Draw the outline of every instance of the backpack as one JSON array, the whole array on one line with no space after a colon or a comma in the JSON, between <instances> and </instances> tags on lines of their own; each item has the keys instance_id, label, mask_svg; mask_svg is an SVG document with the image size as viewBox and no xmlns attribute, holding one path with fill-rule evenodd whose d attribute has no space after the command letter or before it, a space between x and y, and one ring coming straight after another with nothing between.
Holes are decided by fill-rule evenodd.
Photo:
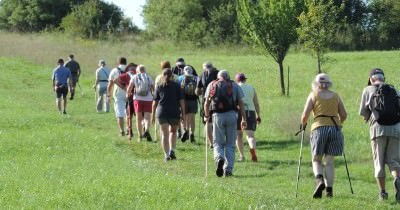
<instances>
[{"instance_id":1,"label":"backpack","mask_svg":"<svg viewBox=\"0 0 400 210\"><path fill-rule=\"evenodd\" d=\"M399 98L396 89L391 85L385 84L381 84L376 86L375 92L373 93L370 104L372 111L376 111L378 114L376 121L381 125L393 125L400 122L400 109Z\"/></svg>"},{"instance_id":2,"label":"backpack","mask_svg":"<svg viewBox=\"0 0 400 210\"><path fill-rule=\"evenodd\" d=\"M150 81L148 75L144 73L141 73L136 75L135 86L135 91L137 95L142 96L147 96L150 90Z\"/></svg>"},{"instance_id":3,"label":"backpack","mask_svg":"<svg viewBox=\"0 0 400 210\"><path fill-rule=\"evenodd\" d=\"M192 76L184 76L184 79L182 80L181 87L183 90L185 97L185 99L192 100L197 98L196 94L195 93L196 85L196 81L194 77Z\"/></svg>"},{"instance_id":4,"label":"backpack","mask_svg":"<svg viewBox=\"0 0 400 210\"><path fill-rule=\"evenodd\" d=\"M233 85L231 80L226 81L216 80L211 83L210 82L211 87L210 91L211 105L210 103L211 108L211 112L212 111L219 113L227 112L232 110L236 110L236 104L234 103L233 96L233 89L232 85Z\"/></svg>"}]
</instances>

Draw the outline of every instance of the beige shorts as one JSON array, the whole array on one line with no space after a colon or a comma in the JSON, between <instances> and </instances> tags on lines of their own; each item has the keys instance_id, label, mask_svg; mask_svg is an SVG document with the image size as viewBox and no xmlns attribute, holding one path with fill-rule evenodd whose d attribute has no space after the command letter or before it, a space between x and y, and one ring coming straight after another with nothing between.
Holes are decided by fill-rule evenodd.
<instances>
[{"instance_id":1,"label":"beige shorts","mask_svg":"<svg viewBox=\"0 0 400 210\"><path fill-rule=\"evenodd\" d=\"M375 173L375 177L386 177L385 170L385 164L389 165L389 171L400 170L400 163L399 165L400 158L400 139L397 137L381 136L371 140L372 153L373 157Z\"/></svg>"}]
</instances>

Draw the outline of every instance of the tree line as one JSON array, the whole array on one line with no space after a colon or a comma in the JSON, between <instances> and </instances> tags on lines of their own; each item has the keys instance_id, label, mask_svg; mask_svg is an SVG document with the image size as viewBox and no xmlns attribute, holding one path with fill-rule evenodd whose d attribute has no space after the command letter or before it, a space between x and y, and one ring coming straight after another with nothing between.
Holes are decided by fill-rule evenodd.
<instances>
[{"instance_id":1,"label":"tree line","mask_svg":"<svg viewBox=\"0 0 400 210\"><path fill-rule=\"evenodd\" d=\"M96 38L104 36L118 34L122 32L133 33L139 33L139 29L134 25L130 19L124 16L122 9L112 3L107 3L101 0L60 0L56 1L44 0L1 0L0 5L0 29L5 30L23 32L36 32L46 30L58 30L86 38ZM143 16L147 28L141 32L147 37L153 39L161 38L178 42L190 42L199 46L224 43L235 44L247 41L248 37L240 23L238 14L242 11L239 6L240 0L147 0L143 10ZM398 49L400 45L400 1L396 0L292 0L290 4L295 6L296 12L292 15L296 24L301 24L299 19L301 12L307 11L307 2L326 4L332 2L339 12L332 21L339 25L334 33L334 37L328 45L331 50L383 50ZM276 0L248 0L247 3L251 3L254 8L263 3L267 7ZM257 24L273 24L274 18Z\"/></svg>"}]
</instances>

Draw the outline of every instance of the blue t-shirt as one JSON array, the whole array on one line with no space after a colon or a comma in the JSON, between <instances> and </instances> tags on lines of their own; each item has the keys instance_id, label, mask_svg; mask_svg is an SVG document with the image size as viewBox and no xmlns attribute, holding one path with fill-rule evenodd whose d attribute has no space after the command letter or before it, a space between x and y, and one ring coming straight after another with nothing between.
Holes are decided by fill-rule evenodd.
<instances>
[{"instance_id":1,"label":"blue t-shirt","mask_svg":"<svg viewBox=\"0 0 400 210\"><path fill-rule=\"evenodd\" d=\"M53 72L52 76L52 80L56 81L55 82L55 85L58 86L66 85L68 88L68 81L71 77L71 73L69 69L65 67L60 65L60 66L56 68Z\"/></svg>"},{"instance_id":2,"label":"blue t-shirt","mask_svg":"<svg viewBox=\"0 0 400 210\"><path fill-rule=\"evenodd\" d=\"M154 100L159 102L158 107L157 105L156 116L158 118L172 118L179 119L180 117L180 106L179 101L183 99L184 99L184 97L180 87L178 83L171 81L168 85L165 86L161 86L157 85L154 95Z\"/></svg>"}]
</instances>

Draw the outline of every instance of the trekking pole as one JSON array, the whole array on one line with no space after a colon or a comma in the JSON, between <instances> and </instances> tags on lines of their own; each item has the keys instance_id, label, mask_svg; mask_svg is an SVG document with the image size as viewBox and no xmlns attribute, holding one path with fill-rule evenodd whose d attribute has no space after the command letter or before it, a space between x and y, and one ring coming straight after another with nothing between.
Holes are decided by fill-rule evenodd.
<instances>
[{"instance_id":1,"label":"trekking pole","mask_svg":"<svg viewBox=\"0 0 400 210\"><path fill-rule=\"evenodd\" d=\"M351 181L349 173L348 166L345 154L344 150L343 153L343 155L345 163L347 174L350 187L352 195L353 194L354 194Z\"/></svg>"},{"instance_id":2,"label":"trekking pole","mask_svg":"<svg viewBox=\"0 0 400 210\"><path fill-rule=\"evenodd\" d=\"M303 127L301 124L300 129L300 131L295 134L297 136L300 132L302 133L301 136L300 149L299 160L297 174L296 191L296 198L297 198L299 182L300 175L300 171L302 158L302 150L304 137L305 129L306 126L305 125L303 129Z\"/></svg>"},{"instance_id":3,"label":"trekking pole","mask_svg":"<svg viewBox=\"0 0 400 210\"><path fill-rule=\"evenodd\" d=\"M82 97L84 94L84 93L80 85L79 80L77 83L79 88L81 92Z\"/></svg>"}]
</instances>

